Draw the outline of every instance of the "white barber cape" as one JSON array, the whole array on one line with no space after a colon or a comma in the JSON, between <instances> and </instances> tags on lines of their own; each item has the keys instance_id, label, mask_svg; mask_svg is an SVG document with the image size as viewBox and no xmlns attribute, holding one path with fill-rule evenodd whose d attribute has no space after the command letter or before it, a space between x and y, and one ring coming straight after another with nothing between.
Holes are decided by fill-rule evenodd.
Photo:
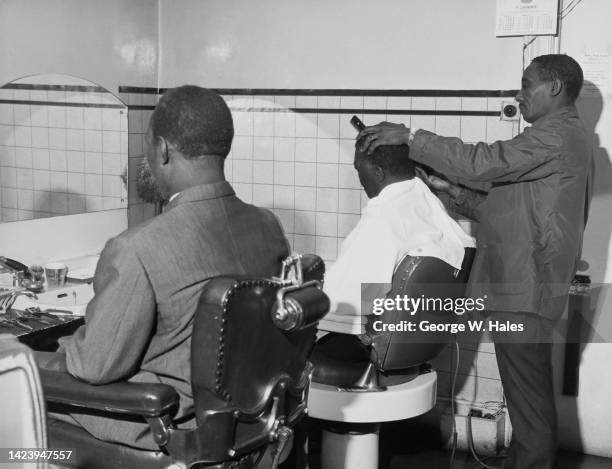
<instances>
[{"instance_id":1,"label":"white barber cape","mask_svg":"<svg viewBox=\"0 0 612 469\"><path fill-rule=\"evenodd\" d=\"M459 269L464 258L464 247L475 247L474 241L448 214L442 203L418 177L409 180L391 184L382 189L379 195L369 201L358 223L342 244L339 256L325 276L324 289L331 301L331 316L370 314L370 310L361 310L361 283L390 284L395 268L406 255L436 257Z\"/></svg>"}]
</instances>

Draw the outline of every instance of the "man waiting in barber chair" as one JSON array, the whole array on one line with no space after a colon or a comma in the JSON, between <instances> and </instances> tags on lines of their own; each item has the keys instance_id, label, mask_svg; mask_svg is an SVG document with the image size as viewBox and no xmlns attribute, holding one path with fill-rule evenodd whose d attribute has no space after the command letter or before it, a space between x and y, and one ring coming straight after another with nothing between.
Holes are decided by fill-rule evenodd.
<instances>
[{"instance_id":1,"label":"man waiting in barber chair","mask_svg":"<svg viewBox=\"0 0 612 469\"><path fill-rule=\"evenodd\" d=\"M190 346L193 320L203 286L208 279L225 274L246 274L268 278L279 273L281 260L288 255L288 245L281 227L272 213L245 203L238 199L224 175L224 162L233 140L233 125L230 111L220 96L208 90L194 86L184 86L167 91L162 97L151 118L146 137L146 159L160 188L170 201L164 213L124 232L109 241L101 254L94 280L95 296L86 309L85 324L72 336L61 340L60 354L39 354L39 366L50 369L66 369L74 376L95 385L121 380L170 384L180 394L180 406L175 420L187 427L193 427L193 402L190 374ZM116 420L80 413L52 416L81 426L98 438L140 448L157 449L145 421Z\"/></svg>"},{"instance_id":2,"label":"man waiting in barber chair","mask_svg":"<svg viewBox=\"0 0 612 469\"><path fill-rule=\"evenodd\" d=\"M357 145L353 162L361 184L370 200L357 225L343 242L339 256L326 275L324 289L330 298L332 315L341 321L343 315L357 315L370 313L361 309L361 283L390 284L395 268L406 255L436 257L460 270L466 247L474 247L474 242L448 214L440 201L415 174L415 164L408 158L409 150L407 146L391 146L379 147L372 154L362 153Z\"/></svg>"}]
</instances>

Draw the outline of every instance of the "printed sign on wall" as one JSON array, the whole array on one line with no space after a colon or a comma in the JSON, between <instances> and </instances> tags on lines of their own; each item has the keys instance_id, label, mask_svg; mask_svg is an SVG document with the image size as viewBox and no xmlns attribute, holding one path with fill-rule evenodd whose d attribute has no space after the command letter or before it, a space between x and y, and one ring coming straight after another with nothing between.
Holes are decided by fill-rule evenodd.
<instances>
[{"instance_id":1,"label":"printed sign on wall","mask_svg":"<svg viewBox=\"0 0 612 469\"><path fill-rule=\"evenodd\" d=\"M558 19L559 0L497 0L496 7L496 37L513 36L540 35L557 35Z\"/></svg>"}]
</instances>

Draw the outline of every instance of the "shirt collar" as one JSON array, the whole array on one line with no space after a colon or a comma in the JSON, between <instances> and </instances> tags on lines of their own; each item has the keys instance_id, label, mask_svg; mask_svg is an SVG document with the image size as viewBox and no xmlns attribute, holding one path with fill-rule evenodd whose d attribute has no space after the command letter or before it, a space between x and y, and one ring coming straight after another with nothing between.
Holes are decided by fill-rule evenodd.
<instances>
[{"instance_id":1,"label":"shirt collar","mask_svg":"<svg viewBox=\"0 0 612 469\"><path fill-rule=\"evenodd\" d=\"M213 183L190 187L173 195L167 206L167 210L183 203L219 198L227 196L236 195L231 185L226 181L219 181Z\"/></svg>"},{"instance_id":2,"label":"shirt collar","mask_svg":"<svg viewBox=\"0 0 612 469\"><path fill-rule=\"evenodd\" d=\"M413 190L416 184L417 176L412 179L393 183L385 186L377 196L369 201L366 207L366 210L372 207L384 205L391 200L404 193Z\"/></svg>"}]
</instances>

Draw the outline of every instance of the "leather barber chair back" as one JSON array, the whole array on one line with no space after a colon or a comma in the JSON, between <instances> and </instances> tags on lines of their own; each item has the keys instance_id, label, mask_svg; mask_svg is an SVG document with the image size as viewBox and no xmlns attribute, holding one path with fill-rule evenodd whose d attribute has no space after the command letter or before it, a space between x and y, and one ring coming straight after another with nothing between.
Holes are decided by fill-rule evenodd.
<instances>
[{"instance_id":1,"label":"leather barber chair back","mask_svg":"<svg viewBox=\"0 0 612 469\"><path fill-rule=\"evenodd\" d=\"M461 270L456 269L439 259L431 257L420 257L406 256L398 266L393 275L391 291L387 294L387 298L394 299L398 297L419 300L429 303L415 311L411 308L394 308L377 317L373 315L369 317L364 342L371 346L371 361L381 372L389 372L404 369L425 363L433 359L444 349L451 339L451 331L425 331L418 327L413 331L375 331L374 321L378 319L388 324L399 324L403 321L411 321L416 325L423 322L431 325L452 323L457 317L454 306L457 299L464 297L468 279L475 253L475 248L466 248Z\"/></svg>"},{"instance_id":2,"label":"leather barber chair back","mask_svg":"<svg viewBox=\"0 0 612 469\"><path fill-rule=\"evenodd\" d=\"M204 288L194 322L192 341L191 362L196 428L191 430L176 428L171 417L178 398L172 387L156 384L118 383L101 386L90 386L66 375L58 377L49 372L43 379L48 401L68 403L67 393L79 401L71 403L80 407L87 406L98 412L105 408L122 413L138 413L148 421L159 446L159 451L143 451L96 440L80 428L50 427L51 441L56 446L75 448L79 461L75 468L183 468L187 467L230 468L275 467L292 436L292 428L304 414L312 367L308 361L315 340L316 323L329 310L329 300L319 287L324 271L323 261L316 256L304 256L301 267L295 258L285 264L283 279L251 279L224 277L212 279ZM116 395L112 401L100 399L100 387L109 396ZM121 399L116 398L118 392L122 392ZM139 396L147 400L138 403ZM74 392L76 385L82 392Z\"/></svg>"},{"instance_id":3,"label":"leather barber chair back","mask_svg":"<svg viewBox=\"0 0 612 469\"><path fill-rule=\"evenodd\" d=\"M409 308L392 308L379 315L369 315L365 334L357 335L330 333L318 340L312 359L315 369L308 402L310 416L326 421L322 442L322 469L351 469L355 467L374 469L378 466L378 435L380 423L416 417L432 409L436 399L436 374L427 363L438 355L450 340L451 332L421 332L417 323L424 322L449 324L456 320L455 312L449 304L464 296L467 282L475 252L474 248L467 248L461 270L456 269L437 258L407 256L396 269L387 298L439 299L447 304L437 302L415 314ZM418 326L413 330L391 330L381 326L402 324L405 320Z\"/></svg>"}]
</instances>

